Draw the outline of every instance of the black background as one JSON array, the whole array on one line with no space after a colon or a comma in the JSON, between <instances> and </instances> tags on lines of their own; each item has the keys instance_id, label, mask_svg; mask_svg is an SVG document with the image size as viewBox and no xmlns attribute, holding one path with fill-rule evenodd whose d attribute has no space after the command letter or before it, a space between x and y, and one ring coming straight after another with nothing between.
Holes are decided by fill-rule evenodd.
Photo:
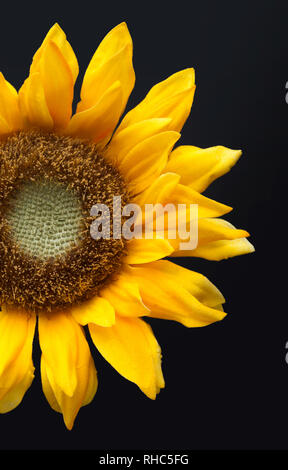
<instances>
[{"instance_id":1,"label":"black background","mask_svg":"<svg viewBox=\"0 0 288 470\"><path fill-rule=\"evenodd\" d=\"M288 365L285 361L285 345L288 340L287 302L286 235L287 141L288 105L285 101L285 85L288 80L287 32L288 12L286 1L192 1L116 2L100 1L88 2L83 0L77 3L59 2L57 7L48 2L40 3L24 2L1 6L0 50L0 65L5 77L18 88L27 75L32 56L50 27L57 21L64 29L77 55L81 70L77 85L78 95L83 72L99 42L110 29L122 21L127 21L134 43L134 63L137 79L128 108L139 102L152 85L179 70L191 66L195 67L197 88L191 115L183 130L181 143L205 147L221 144L231 148L243 148L243 155L235 168L227 175L213 183L206 194L235 208L226 218L239 227L248 229L257 253L219 262L212 262L196 259L183 260L182 264L205 274L225 295L228 315L224 321L202 329L188 329L176 323L157 320L150 321L163 351L163 365L166 387L154 402L145 397L135 385L122 378L92 347L99 378L99 389L92 404L81 409L72 432L66 431L60 415L51 410L42 392L39 370L39 349L35 340L34 357L37 377L20 406L9 414L0 416L0 449L281 449L287 449L288 395Z\"/></svg>"}]
</instances>

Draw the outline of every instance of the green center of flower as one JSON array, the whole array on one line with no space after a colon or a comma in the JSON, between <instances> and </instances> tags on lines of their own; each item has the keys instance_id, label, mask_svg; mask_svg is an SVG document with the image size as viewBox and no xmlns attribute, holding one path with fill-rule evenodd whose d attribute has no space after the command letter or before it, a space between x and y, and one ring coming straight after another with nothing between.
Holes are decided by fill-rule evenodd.
<instances>
[{"instance_id":1,"label":"green center of flower","mask_svg":"<svg viewBox=\"0 0 288 470\"><path fill-rule=\"evenodd\" d=\"M13 197L11 212L6 216L11 229L11 234L14 240L26 254L45 259L65 254L67 250L76 245L80 237L82 213L80 202L75 194L57 182L43 181L37 182L29 182L22 186Z\"/></svg>"}]
</instances>

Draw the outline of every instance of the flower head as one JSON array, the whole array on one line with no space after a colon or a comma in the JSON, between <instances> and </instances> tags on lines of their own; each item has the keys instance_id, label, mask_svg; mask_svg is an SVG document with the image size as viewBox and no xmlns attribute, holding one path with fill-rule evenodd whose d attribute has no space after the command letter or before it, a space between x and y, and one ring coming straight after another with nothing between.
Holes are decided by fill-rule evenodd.
<instances>
[{"instance_id":1,"label":"flower head","mask_svg":"<svg viewBox=\"0 0 288 470\"><path fill-rule=\"evenodd\" d=\"M142 101L125 115L118 126L135 81L132 59L132 42L126 23L121 23L104 38L93 56L83 79L80 102L72 116L73 91L78 72L77 59L61 28L56 24L50 30L33 58L29 75L18 92L0 74L0 254L1 258L0 293L0 413L8 412L19 404L33 380L32 345L37 317L41 352L41 375L44 394L53 409L62 413L67 428L71 429L79 409L93 400L97 387L97 374L85 335L89 332L96 347L107 361L124 377L137 385L149 398L154 399L165 383L161 369L161 351L150 326L141 318L145 316L178 321L188 327L201 327L222 319L224 298L217 288L204 276L162 258L188 256L217 260L254 251L253 247L246 238L249 234L220 218L232 208L201 195L210 183L230 170L242 153L220 146L204 149L191 146L174 147L191 109L195 88L194 69L184 69L153 87ZM180 217L185 212L185 229L191 222L186 206L197 205L197 246L183 247L180 232L172 236L169 214L155 214L153 207L157 205L175 205L178 229ZM118 236L92 236L96 205L100 204L110 215L118 202ZM145 226L147 219L152 216L149 236L124 237L121 228L127 221L127 207L132 204L150 209L129 224L130 233ZM101 223L101 231L106 234L116 227L116 218L105 217ZM162 219L161 237L156 224Z\"/></svg>"}]
</instances>

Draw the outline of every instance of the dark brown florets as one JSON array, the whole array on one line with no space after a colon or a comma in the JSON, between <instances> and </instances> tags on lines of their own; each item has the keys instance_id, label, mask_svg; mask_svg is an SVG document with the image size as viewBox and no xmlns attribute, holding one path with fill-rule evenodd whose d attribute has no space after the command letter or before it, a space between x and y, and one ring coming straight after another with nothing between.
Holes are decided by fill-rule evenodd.
<instances>
[{"instance_id":1,"label":"dark brown florets","mask_svg":"<svg viewBox=\"0 0 288 470\"><path fill-rule=\"evenodd\" d=\"M74 138L36 131L15 133L0 143L0 257L1 261L0 280L0 304L12 304L38 312L66 307L96 295L115 273L119 272L125 252L125 243L123 239L106 239L94 240L90 234L91 217L90 210L95 203L107 204L112 214L113 196L121 196L123 206L129 199L125 184L117 169L108 164L95 145ZM35 181L56 182L75 194L81 202L82 218L78 241L63 255L52 258L44 259L25 253L13 237L8 215L13 207L15 196L26 183Z\"/></svg>"}]
</instances>

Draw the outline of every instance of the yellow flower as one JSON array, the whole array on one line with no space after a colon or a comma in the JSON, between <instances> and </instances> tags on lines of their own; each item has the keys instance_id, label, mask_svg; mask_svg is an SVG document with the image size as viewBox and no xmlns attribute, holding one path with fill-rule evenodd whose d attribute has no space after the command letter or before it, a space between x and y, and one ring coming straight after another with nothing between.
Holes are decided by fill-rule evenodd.
<instances>
[{"instance_id":1,"label":"yellow flower","mask_svg":"<svg viewBox=\"0 0 288 470\"><path fill-rule=\"evenodd\" d=\"M128 112L116 129L134 85L135 77L132 62L132 41L125 23L121 23L106 36L94 54L85 74L81 90L81 100L72 116L73 89L78 73L77 59L61 28L56 23L51 29L33 58L29 75L18 93L0 74L0 189L1 209L0 253L1 261L0 290L0 412L5 413L16 408L33 381L32 345L37 317L41 352L41 372L43 391L51 407L62 414L67 428L71 429L80 407L92 401L97 388L96 369L85 337L87 324L94 344L106 360L124 377L138 386L149 398L154 399L164 384L161 368L161 351L150 326L140 317L146 316L178 321L188 327L200 327L222 319L224 298L217 288L203 275L190 271L162 258L170 256L192 256L218 260L254 251L246 231L237 229L220 217L232 209L201 194L210 183L230 170L242 153L220 146L204 149L191 146L179 146L173 150L191 108L195 89L194 69L187 69L176 73L152 88L142 102ZM96 240L90 235L91 207L100 202L111 208L115 196L121 196L121 204L136 203L142 208L146 204L199 204L198 245L194 250L182 250L179 238L134 238L125 241L122 237Z\"/></svg>"}]
</instances>

